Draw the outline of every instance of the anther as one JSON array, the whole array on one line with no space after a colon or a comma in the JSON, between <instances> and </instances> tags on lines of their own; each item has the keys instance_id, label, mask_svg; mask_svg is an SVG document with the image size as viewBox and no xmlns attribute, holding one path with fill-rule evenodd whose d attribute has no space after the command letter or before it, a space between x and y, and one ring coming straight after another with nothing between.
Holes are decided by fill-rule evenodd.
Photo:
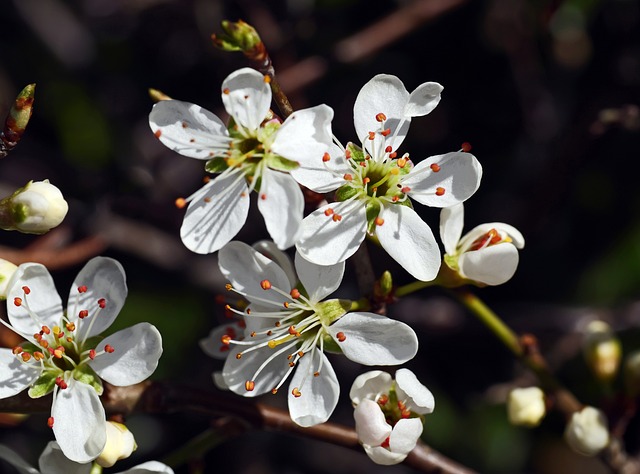
<instances>
[{"instance_id":1,"label":"anther","mask_svg":"<svg viewBox=\"0 0 640 474\"><path fill-rule=\"evenodd\" d=\"M343 179L347 181L351 181L353 180L353 176L349 173L345 173L343 176Z\"/></svg>"},{"instance_id":2,"label":"anther","mask_svg":"<svg viewBox=\"0 0 640 474\"><path fill-rule=\"evenodd\" d=\"M237 360L240 360L242 357L242 353L240 352L241 353L237 353L235 357L236 357Z\"/></svg>"},{"instance_id":3,"label":"anther","mask_svg":"<svg viewBox=\"0 0 640 474\"><path fill-rule=\"evenodd\" d=\"M31 291L29 287L27 286L23 286L22 289L25 295L31 294L30 293Z\"/></svg>"},{"instance_id":4,"label":"anther","mask_svg":"<svg viewBox=\"0 0 640 474\"><path fill-rule=\"evenodd\" d=\"M40 360L44 359L44 355L43 353L39 351L35 351L33 354L33 356L36 361L40 361Z\"/></svg>"},{"instance_id":5,"label":"anther","mask_svg":"<svg viewBox=\"0 0 640 474\"><path fill-rule=\"evenodd\" d=\"M342 332L338 332L336 335L337 340L340 342L344 342L346 339L346 335Z\"/></svg>"},{"instance_id":6,"label":"anther","mask_svg":"<svg viewBox=\"0 0 640 474\"><path fill-rule=\"evenodd\" d=\"M397 154L396 152L391 152L393 153L389 153L389 158L392 159L396 158Z\"/></svg>"},{"instance_id":7,"label":"anther","mask_svg":"<svg viewBox=\"0 0 640 474\"><path fill-rule=\"evenodd\" d=\"M346 151L345 149L345 157L346 159L350 159L351 157L351 151L347 149Z\"/></svg>"},{"instance_id":8,"label":"anther","mask_svg":"<svg viewBox=\"0 0 640 474\"><path fill-rule=\"evenodd\" d=\"M187 204L187 202L185 198L180 197L175 200L175 206L179 209L180 209L184 208Z\"/></svg>"},{"instance_id":9,"label":"anther","mask_svg":"<svg viewBox=\"0 0 640 474\"><path fill-rule=\"evenodd\" d=\"M271 390L271 392L273 395L277 394L278 391L277 388L275 388Z\"/></svg>"},{"instance_id":10,"label":"anther","mask_svg":"<svg viewBox=\"0 0 640 474\"><path fill-rule=\"evenodd\" d=\"M463 142L461 146L462 151L466 152L470 152L472 148L471 144L468 142Z\"/></svg>"},{"instance_id":11,"label":"anther","mask_svg":"<svg viewBox=\"0 0 640 474\"><path fill-rule=\"evenodd\" d=\"M265 75L263 81L264 79L264 82L268 84L271 83L271 76L267 75Z\"/></svg>"},{"instance_id":12,"label":"anther","mask_svg":"<svg viewBox=\"0 0 640 474\"><path fill-rule=\"evenodd\" d=\"M154 135L156 138L160 138L161 134L162 136L162 132L159 128L155 133L154 131Z\"/></svg>"},{"instance_id":13,"label":"anther","mask_svg":"<svg viewBox=\"0 0 640 474\"><path fill-rule=\"evenodd\" d=\"M386 154L387 153L391 153L392 152L392 148L391 146L387 146L385 149Z\"/></svg>"},{"instance_id":14,"label":"anther","mask_svg":"<svg viewBox=\"0 0 640 474\"><path fill-rule=\"evenodd\" d=\"M399 168L403 168L406 166L407 162L408 161L404 158L399 158L396 163L398 167Z\"/></svg>"},{"instance_id":15,"label":"anther","mask_svg":"<svg viewBox=\"0 0 640 474\"><path fill-rule=\"evenodd\" d=\"M266 200L267 197L266 194L262 193L260 196L261 201L262 200Z\"/></svg>"},{"instance_id":16,"label":"anther","mask_svg":"<svg viewBox=\"0 0 640 474\"><path fill-rule=\"evenodd\" d=\"M298 289L295 288L290 291L290 295L293 299L297 299L300 297L300 293Z\"/></svg>"},{"instance_id":17,"label":"anther","mask_svg":"<svg viewBox=\"0 0 640 474\"><path fill-rule=\"evenodd\" d=\"M224 88L222 92L224 93L222 94L228 95L230 93L230 89L228 88Z\"/></svg>"},{"instance_id":18,"label":"anther","mask_svg":"<svg viewBox=\"0 0 640 474\"><path fill-rule=\"evenodd\" d=\"M434 163L430 165L430 169L434 172L439 172L441 168L437 163Z\"/></svg>"},{"instance_id":19,"label":"anther","mask_svg":"<svg viewBox=\"0 0 640 474\"><path fill-rule=\"evenodd\" d=\"M54 417L49 417L47 421L47 424L49 428L53 428L54 424Z\"/></svg>"},{"instance_id":20,"label":"anther","mask_svg":"<svg viewBox=\"0 0 640 474\"><path fill-rule=\"evenodd\" d=\"M254 331L250 333L250 337L255 338L255 337L257 333Z\"/></svg>"},{"instance_id":21,"label":"anther","mask_svg":"<svg viewBox=\"0 0 640 474\"><path fill-rule=\"evenodd\" d=\"M221 342L226 345L230 344L231 340L231 336L224 334L221 338Z\"/></svg>"},{"instance_id":22,"label":"anther","mask_svg":"<svg viewBox=\"0 0 640 474\"><path fill-rule=\"evenodd\" d=\"M249 380L245 382L245 387L246 391L253 391L255 388L255 382L250 380Z\"/></svg>"},{"instance_id":23,"label":"anther","mask_svg":"<svg viewBox=\"0 0 640 474\"><path fill-rule=\"evenodd\" d=\"M383 112L376 114L376 116L375 117L378 122L384 122L386 120L386 116Z\"/></svg>"},{"instance_id":24,"label":"anther","mask_svg":"<svg viewBox=\"0 0 640 474\"><path fill-rule=\"evenodd\" d=\"M232 290L233 288L231 284L227 283L225 286L225 289L228 291Z\"/></svg>"},{"instance_id":25,"label":"anther","mask_svg":"<svg viewBox=\"0 0 640 474\"><path fill-rule=\"evenodd\" d=\"M317 377L321 374L317 371L313 373L314 377Z\"/></svg>"},{"instance_id":26,"label":"anther","mask_svg":"<svg viewBox=\"0 0 640 474\"><path fill-rule=\"evenodd\" d=\"M379 397L377 403L382 406L386 405L387 402L388 404L389 399L388 395L384 394Z\"/></svg>"},{"instance_id":27,"label":"anther","mask_svg":"<svg viewBox=\"0 0 640 474\"><path fill-rule=\"evenodd\" d=\"M45 326L41 326L43 327L41 328L43 333L48 335L52 331L50 331L49 327Z\"/></svg>"},{"instance_id":28,"label":"anther","mask_svg":"<svg viewBox=\"0 0 640 474\"><path fill-rule=\"evenodd\" d=\"M384 223L384 219L380 218L381 217L376 217L376 219L374 221L375 225L378 226L382 226Z\"/></svg>"},{"instance_id":29,"label":"anther","mask_svg":"<svg viewBox=\"0 0 640 474\"><path fill-rule=\"evenodd\" d=\"M365 185L369 183L370 182L370 178L369 177L365 177L364 179L363 177L363 184L365 184Z\"/></svg>"},{"instance_id":30,"label":"anther","mask_svg":"<svg viewBox=\"0 0 640 474\"><path fill-rule=\"evenodd\" d=\"M98 300L98 306L102 309L104 309L106 305L106 299L104 298L102 298Z\"/></svg>"},{"instance_id":31,"label":"anther","mask_svg":"<svg viewBox=\"0 0 640 474\"><path fill-rule=\"evenodd\" d=\"M15 355L17 355L23 352L23 348L19 346L17 346L12 349L12 353Z\"/></svg>"},{"instance_id":32,"label":"anther","mask_svg":"<svg viewBox=\"0 0 640 474\"><path fill-rule=\"evenodd\" d=\"M69 387L62 377L56 377L55 382L56 385L62 390L63 390Z\"/></svg>"},{"instance_id":33,"label":"anther","mask_svg":"<svg viewBox=\"0 0 640 474\"><path fill-rule=\"evenodd\" d=\"M322 160L323 162L327 162L330 161L330 154L327 152L326 151L323 155Z\"/></svg>"},{"instance_id":34,"label":"anther","mask_svg":"<svg viewBox=\"0 0 640 474\"><path fill-rule=\"evenodd\" d=\"M334 214L332 217L332 219L334 222L338 222L342 220L342 216L338 214Z\"/></svg>"},{"instance_id":35,"label":"anther","mask_svg":"<svg viewBox=\"0 0 640 474\"><path fill-rule=\"evenodd\" d=\"M70 332L74 331L76 328L75 324L72 322L70 322L65 324L66 329Z\"/></svg>"},{"instance_id":36,"label":"anther","mask_svg":"<svg viewBox=\"0 0 640 474\"><path fill-rule=\"evenodd\" d=\"M110 344L106 344L104 348L105 352L110 353L112 353L116 350Z\"/></svg>"},{"instance_id":37,"label":"anther","mask_svg":"<svg viewBox=\"0 0 640 474\"><path fill-rule=\"evenodd\" d=\"M298 333L295 328L295 326L291 325L288 329L288 331L290 335L294 335L298 334Z\"/></svg>"},{"instance_id":38,"label":"anther","mask_svg":"<svg viewBox=\"0 0 640 474\"><path fill-rule=\"evenodd\" d=\"M285 301L283 304L284 308L288 309L290 305L288 304L290 303Z\"/></svg>"},{"instance_id":39,"label":"anther","mask_svg":"<svg viewBox=\"0 0 640 474\"><path fill-rule=\"evenodd\" d=\"M292 391L292 395L297 398L299 398L301 395L301 393L297 386Z\"/></svg>"},{"instance_id":40,"label":"anther","mask_svg":"<svg viewBox=\"0 0 640 474\"><path fill-rule=\"evenodd\" d=\"M18 297L15 297L14 300L14 305L18 307L22 305L22 298Z\"/></svg>"},{"instance_id":41,"label":"anther","mask_svg":"<svg viewBox=\"0 0 640 474\"><path fill-rule=\"evenodd\" d=\"M445 194L445 189L442 187L437 187L436 190L435 194L438 196L441 196Z\"/></svg>"},{"instance_id":42,"label":"anther","mask_svg":"<svg viewBox=\"0 0 640 474\"><path fill-rule=\"evenodd\" d=\"M27 352L23 352L19 355L21 355L22 359L24 362L28 362L31 358L31 354Z\"/></svg>"},{"instance_id":43,"label":"anther","mask_svg":"<svg viewBox=\"0 0 640 474\"><path fill-rule=\"evenodd\" d=\"M329 208L324 211L325 216L331 216L334 212L332 208Z\"/></svg>"},{"instance_id":44,"label":"anther","mask_svg":"<svg viewBox=\"0 0 640 474\"><path fill-rule=\"evenodd\" d=\"M203 201L206 203L210 203L212 200L212 198L210 197L207 197L203 198Z\"/></svg>"},{"instance_id":45,"label":"anther","mask_svg":"<svg viewBox=\"0 0 640 474\"><path fill-rule=\"evenodd\" d=\"M391 132L392 131L388 128L386 129L381 131L380 133L382 136L387 137Z\"/></svg>"},{"instance_id":46,"label":"anther","mask_svg":"<svg viewBox=\"0 0 640 474\"><path fill-rule=\"evenodd\" d=\"M271 289L272 286L269 280L265 279L260 282L260 285L263 290L267 290Z\"/></svg>"},{"instance_id":47,"label":"anther","mask_svg":"<svg viewBox=\"0 0 640 474\"><path fill-rule=\"evenodd\" d=\"M77 289L79 293L85 293L87 290L87 286L83 285L82 285L77 288Z\"/></svg>"},{"instance_id":48,"label":"anther","mask_svg":"<svg viewBox=\"0 0 640 474\"><path fill-rule=\"evenodd\" d=\"M78 315L80 319L83 319L88 316L88 310L81 310Z\"/></svg>"},{"instance_id":49,"label":"anther","mask_svg":"<svg viewBox=\"0 0 640 474\"><path fill-rule=\"evenodd\" d=\"M94 360L96 356L96 352L95 349L91 349L89 352L89 358L92 360Z\"/></svg>"},{"instance_id":50,"label":"anther","mask_svg":"<svg viewBox=\"0 0 640 474\"><path fill-rule=\"evenodd\" d=\"M53 350L53 354L56 358L60 359L63 357L64 353L65 352L64 347L60 346Z\"/></svg>"},{"instance_id":51,"label":"anther","mask_svg":"<svg viewBox=\"0 0 640 474\"><path fill-rule=\"evenodd\" d=\"M368 131L368 136L369 140L374 140L375 138L375 132L370 131L369 133Z\"/></svg>"}]
</instances>

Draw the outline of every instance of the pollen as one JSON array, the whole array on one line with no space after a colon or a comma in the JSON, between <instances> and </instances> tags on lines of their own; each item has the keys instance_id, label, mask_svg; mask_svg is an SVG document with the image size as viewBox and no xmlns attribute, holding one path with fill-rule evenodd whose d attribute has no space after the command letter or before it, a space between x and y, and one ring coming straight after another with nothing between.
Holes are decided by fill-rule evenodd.
<instances>
[{"instance_id":1,"label":"pollen","mask_svg":"<svg viewBox=\"0 0 640 474\"><path fill-rule=\"evenodd\" d=\"M441 168L438 164L434 163L430 165L430 169L434 172L439 172Z\"/></svg>"},{"instance_id":2,"label":"pollen","mask_svg":"<svg viewBox=\"0 0 640 474\"><path fill-rule=\"evenodd\" d=\"M103 309L106 307L106 299L104 298L100 298L97 303L100 308Z\"/></svg>"},{"instance_id":3,"label":"pollen","mask_svg":"<svg viewBox=\"0 0 640 474\"><path fill-rule=\"evenodd\" d=\"M23 352L23 348L19 346L17 346L12 349L12 353L15 355L17 355Z\"/></svg>"},{"instance_id":4,"label":"pollen","mask_svg":"<svg viewBox=\"0 0 640 474\"><path fill-rule=\"evenodd\" d=\"M260 196L260 199L264 201L264 200L268 199L267 198L266 194L262 193Z\"/></svg>"},{"instance_id":5,"label":"pollen","mask_svg":"<svg viewBox=\"0 0 640 474\"><path fill-rule=\"evenodd\" d=\"M299 398L301 395L301 393L298 387L295 387L291 392L294 397Z\"/></svg>"},{"instance_id":6,"label":"pollen","mask_svg":"<svg viewBox=\"0 0 640 474\"><path fill-rule=\"evenodd\" d=\"M342 216L338 214L334 214L332 217L332 219L334 222L338 222L342 220Z\"/></svg>"},{"instance_id":7,"label":"pollen","mask_svg":"<svg viewBox=\"0 0 640 474\"><path fill-rule=\"evenodd\" d=\"M385 114L381 112L377 114L376 115L375 117L378 122L384 122L387 118Z\"/></svg>"},{"instance_id":8,"label":"pollen","mask_svg":"<svg viewBox=\"0 0 640 474\"><path fill-rule=\"evenodd\" d=\"M35 351L33 354L33 356L36 361L40 361L40 360L44 359L44 355L43 353L39 351Z\"/></svg>"},{"instance_id":9,"label":"pollen","mask_svg":"<svg viewBox=\"0 0 640 474\"><path fill-rule=\"evenodd\" d=\"M351 174L347 173L345 173L343 177L343 179L347 181L351 181L353 180L353 176Z\"/></svg>"},{"instance_id":10,"label":"pollen","mask_svg":"<svg viewBox=\"0 0 640 474\"><path fill-rule=\"evenodd\" d=\"M369 140L372 140L372 142L375 138L375 132L369 132L368 135Z\"/></svg>"},{"instance_id":11,"label":"pollen","mask_svg":"<svg viewBox=\"0 0 640 474\"><path fill-rule=\"evenodd\" d=\"M79 293L85 293L87 291L87 287L86 285L82 285L80 286L79 286L77 290L78 290Z\"/></svg>"},{"instance_id":12,"label":"pollen","mask_svg":"<svg viewBox=\"0 0 640 474\"><path fill-rule=\"evenodd\" d=\"M179 209L183 209L187 204L187 202L185 198L180 197L175 200L175 206Z\"/></svg>"},{"instance_id":13,"label":"pollen","mask_svg":"<svg viewBox=\"0 0 640 474\"><path fill-rule=\"evenodd\" d=\"M24 362L28 362L31 358L31 354L27 352L22 352L21 355L22 359Z\"/></svg>"},{"instance_id":14,"label":"pollen","mask_svg":"<svg viewBox=\"0 0 640 474\"><path fill-rule=\"evenodd\" d=\"M92 360L94 360L96 356L96 352L95 349L91 349L89 352L89 358Z\"/></svg>"},{"instance_id":15,"label":"pollen","mask_svg":"<svg viewBox=\"0 0 640 474\"><path fill-rule=\"evenodd\" d=\"M391 152L393 153L389 153L389 158L392 159L396 158L397 154L396 152Z\"/></svg>"},{"instance_id":16,"label":"pollen","mask_svg":"<svg viewBox=\"0 0 640 474\"><path fill-rule=\"evenodd\" d=\"M376 217L376 219L374 221L375 225L378 226L382 226L384 223L384 219L380 218L381 217Z\"/></svg>"},{"instance_id":17,"label":"pollen","mask_svg":"<svg viewBox=\"0 0 640 474\"><path fill-rule=\"evenodd\" d=\"M293 299L297 299L301 297L300 292L298 289L295 288L290 291L290 295Z\"/></svg>"},{"instance_id":18,"label":"pollen","mask_svg":"<svg viewBox=\"0 0 640 474\"><path fill-rule=\"evenodd\" d=\"M237 360L240 360L242 357L242 353L240 352L241 353L237 353L235 357L236 357Z\"/></svg>"},{"instance_id":19,"label":"pollen","mask_svg":"<svg viewBox=\"0 0 640 474\"><path fill-rule=\"evenodd\" d=\"M230 93L230 89L228 88L226 88L222 90L223 94L228 95Z\"/></svg>"},{"instance_id":20,"label":"pollen","mask_svg":"<svg viewBox=\"0 0 640 474\"><path fill-rule=\"evenodd\" d=\"M313 376L316 377L317 377L321 374L317 371L315 372L314 372Z\"/></svg>"},{"instance_id":21,"label":"pollen","mask_svg":"<svg viewBox=\"0 0 640 474\"><path fill-rule=\"evenodd\" d=\"M162 132L159 128L154 134L155 137L159 139L162 134Z\"/></svg>"},{"instance_id":22,"label":"pollen","mask_svg":"<svg viewBox=\"0 0 640 474\"><path fill-rule=\"evenodd\" d=\"M88 310L81 310L78 315L80 319L83 319L88 316Z\"/></svg>"},{"instance_id":23,"label":"pollen","mask_svg":"<svg viewBox=\"0 0 640 474\"><path fill-rule=\"evenodd\" d=\"M326 151L323 155L322 160L323 162L327 162L330 161L330 154L327 152Z\"/></svg>"},{"instance_id":24,"label":"pollen","mask_svg":"<svg viewBox=\"0 0 640 474\"><path fill-rule=\"evenodd\" d=\"M54 424L54 417L49 417L47 421L47 424L49 428L53 428Z\"/></svg>"},{"instance_id":25,"label":"pollen","mask_svg":"<svg viewBox=\"0 0 640 474\"><path fill-rule=\"evenodd\" d=\"M229 345L231 341L231 336L230 336L226 334L221 337L221 342L226 345Z\"/></svg>"},{"instance_id":26,"label":"pollen","mask_svg":"<svg viewBox=\"0 0 640 474\"><path fill-rule=\"evenodd\" d=\"M250 380L249 380L245 382L245 387L246 391L253 391L255 388L255 382Z\"/></svg>"},{"instance_id":27,"label":"pollen","mask_svg":"<svg viewBox=\"0 0 640 474\"><path fill-rule=\"evenodd\" d=\"M407 162L407 160L403 157L404 158L399 158L396 163L398 167L399 168L403 168L406 166Z\"/></svg>"},{"instance_id":28,"label":"pollen","mask_svg":"<svg viewBox=\"0 0 640 474\"><path fill-rule=\"evenodd\" d=\"M64 348L61 346L59 346L59 347L52 351L55 358L61 359L63 357L64 353Z\"/></svg>"},{"instance_id":29,"label":"pollen","mask_svg":"<svg viewBox=\"0 0 640 474\"><path fill-rule=\"evenodd\" d=\"M331 216L334 212L332 208L329 208L324 211L325 216Z\"/></svg>"},{"instance_id":30,"label":"pollen","mask_svg":"<svg viewBox=\"0 0 640 474\"><path fill-rule=\"evenodd\" d=\"M435 194L438 196L441 196L445 194L445 189L442 187L437 187L436 190Z\"/></svg>"},{"instance_id":31,"label":"pollen","mask_svg":"<svg viewBox=\"0 0 640 474\"><path fill-rule=\"evenodd\" d=\"M48 326L42 326L41 330L42 330L43 333L49 335L51 331Z\"/></svg>"},{"instance_id":32,"label":"pollen","mask_svg":"<svg viewBox=\"0 0 640 474\"><path fill-rule=\"evenodd\" d=\"M105 352L110 353L112 353L116 350L110 344L106 344L104 348Z\"/></svg>"},{"instance_id":33,"label":"pollen","mask_svg":"<svg viewBox=\"0 0 640 474\"><path fill-rule=\"evenodd\" d=\"M230 283L226 283L228 284L225 284L225 289L228 291L232 290L233 288L231 284Z\"/></svg>"},{"instance_id":34,"label":"pollen","mask_svg":"<svg viewBox=\"0 0 640 474\"><path fill-rule=\"evenodd\" d=\"M14 305L18 307L22 305L22 298L18 297L15 297L14 300Z\"/></svg>"},{"instance_id":35,"label":"pollen","mask_svg":"<svg viewBox=\"0 0 640 474\"><path fill-rule=\"evenodd\" d=\"M272 79L271 78L269 75L265 75L263 80L264 80L265 83L270 84Z\"/></svg>"},{"instance_id":36,"label":"pollen","mask_svg":"<svg viewBox=\"0 0 640 474\"><path fill-rule=\"evenodd\" d=\"M76 328L75 324L72 322L70 322L65 324L66 329L70 332L74 331Z\"/></svg>"},{"instance_id":37,"label":"pollen","mask_svg":"<svg viewBox=\"0 0 640 474\"><path fill-rule=\"evenodd\" d=\"M391 146L387 146L385 149L386 154L387 153L391 153L392 152L392 148Z\"/></svg>"},{"instance_id":38,"label":"pollen","mask_svg":"<svg viewBox=\"0 0 640 474\"><path fill-rule=\"evenodd\" d=\"M382 136L387 137L391 132L392 131L388 128L386 129L381 131L380 133Z\"/></svg>"},{"instance_id":39,"label":"pollen","mask_svg":"<svg viewBox=\"0 0 640 474\"><path fill-rule=\"evenodd\" d=\"M362 179L364 185L365 183L365 185L369 183L371 181L369 177L366 177Z\"/></svg>"},{"instance_id":40,"label":"pollen","mask_svg":"<svg viewBox=\"0 0 640 474\"><path fill-rule=\"evenodd\" d=\"M30 293L31 291L29 287L27 286L23 286L22 289L25 295L31 294Z\"/></svg>"},{"instance_id":41,"label":"pollen","mask_svg":"<svg viewBox=\"0 0 640 474\"><path fill-rule=\"evenodd\" d=\"M269 280L265 279L260 282L260 285L263 290L267 290L271 289L272 286Z\"/></svg>"},{"instance_id":42,"label":"pollen","mask_svg":"<svg viewBox=\"0 0 640 474\"><path fill-rule=\"evenodd\" d=\"M346 335L342 332L338 332L336 335L337 340L340 342L344 342L346 339Z\"/></svg>"},{"instance_id":43,"label":"pollen","mask_svg":"<svg viewBox=\"0 0 640 474\"><path fill-rule=\"evenodd\" d=\"M278 390L279 389L275 388L271 390L271 392L273 395L277 394Z\"/></svg>"}]
</instances>

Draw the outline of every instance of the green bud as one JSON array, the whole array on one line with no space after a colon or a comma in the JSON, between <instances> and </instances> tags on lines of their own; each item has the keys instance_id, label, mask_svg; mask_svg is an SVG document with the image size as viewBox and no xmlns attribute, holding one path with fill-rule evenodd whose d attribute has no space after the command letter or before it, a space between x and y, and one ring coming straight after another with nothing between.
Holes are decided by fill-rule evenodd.
<instances>
[{"instance_id":1,"label":"green bud","mask_svg":"<svg viewBox=\"0 0 640 474\"><path fill-rule=\"evenodd\" d=\"M379 280L378 279L378 284L375 288L379 288L380 296L384 298L388 297L391 292L393 288L393 279L391 273L388 271L384 271Z\"/></svg>"},{"instance_id":2,"label":"green bud","mask_svg":"<svg viewBox=\"0 0 640 474\"><path fill-rule=\"evenodd\" d=\"M613 333L609 325L602 321L597 320L590 322L585 331L585 338L583 344L583 355L588 366L594 374L597 379L605 382L610 381L617 375L619 369L622 353L621 345L619 340Z\"/></svg>"},{"instance_id":3,"label":"green bud","mask_svg":"<svg viewBox=\"0 0 640 474\"><path fill-rule=\"evenodd\" d=\"M222 20L221 25L224 33L220 35L212 34L212 39L215 46L225 51L238 51L249 52L259 48L262 42L256 30L249 24L241 20L237 22L231 22L227 20Z\"/></svg>"},{"instance_id":4,"label":"green bud","mask_svg":"<svg viewBox=\"0 0 640 474\"><path fill-rule=\"evenodd\" d=\"M15 147L21 138L24 132L32 114L35 90L35 84L29 84L18 95L13 104L5 121L3 129L0 133L0 159L7 155L9 151Z\"/></svg>"}]
</instances>

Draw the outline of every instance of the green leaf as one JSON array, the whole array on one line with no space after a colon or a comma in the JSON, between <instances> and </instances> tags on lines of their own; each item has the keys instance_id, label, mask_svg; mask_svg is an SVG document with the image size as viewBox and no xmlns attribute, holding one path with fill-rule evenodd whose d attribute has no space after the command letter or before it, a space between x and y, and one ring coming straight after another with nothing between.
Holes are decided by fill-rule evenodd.
<instances>
[{"instance_id":1,"label":"green leaf","mask_svg":"<svg viewBox=\"0 0 640 474\"><path fill-rule=\"evenodd\" d=\"M33 384L28 391L28 395L32 398L39 398L46 395L52 391L55 385L56 378L62 374L62 369L58 372L54 372L48 371L43 373Z\"/></svg>"}]
</instances>

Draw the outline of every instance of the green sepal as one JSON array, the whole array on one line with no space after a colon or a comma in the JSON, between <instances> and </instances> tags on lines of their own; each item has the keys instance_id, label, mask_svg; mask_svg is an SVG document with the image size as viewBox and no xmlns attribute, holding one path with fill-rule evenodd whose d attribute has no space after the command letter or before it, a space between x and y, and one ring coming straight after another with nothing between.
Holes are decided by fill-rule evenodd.
<instances>
[{"instance_id":1,"label":"green sepal","mask_svg":"<svg viewBox=\"0 0 640 474\"><path fill-rule=\"evenodd\" d=\"M345 185L336 190L335 196L337 201L344 201L358 194L358 189L355 188L349 185Z\"/></svg>"},{"instance_id":2,"label":"green sepal","mask_svg":"<svg viewBox=\"0 0 640 474\"><path fill-rule=\"evenodd\" d=\"M73 370L73 378L78 381L84 383L93 387L98 395L102 395L103 391L103 387L102 382L100 378L90 366L86 364L82 364Z\"/></svg>"},{"instance_id":3,"label":"green sepal","mask_svg":"<svg viewBox=\"0 0 640 474\"><path fill-rule=\"evenodd\" d=\"M367 233L373 234L376 226L375 221L379 214L381 209L380 203L376 199L372 199L367 202L366 208L367 228Z\"/></svg>"},{"instance_id":4,"label":"green sepal","mask_svg":"<svg viewBox=\"0 0 640 474\"><path fill-rule=\"evenodd\" d=\"M356 162L360 162L364 161L365 157L362 148L352 142L349 142L346 147L346 149L350 154L350 158Z\"/></svg>"},{"instance_id":5,"label":"green sepal","mask_svg":"<svg viewBox=\"0 0 640 474\"><path fill-rule=\"evenodd\" d=\"M392 274L388 270L384 271L379 280L379 285L381 296L386 297L390 294L393 288L393 281Z\"/></svg>"},{"instance_id":6,"label":"green sepal","mask_svg":"<svg viewBox=\"0 0 640 474\"><path fill-rule=\"evenodd\" d=\"M34 399L39 398L46 395L52 391L55 385L55 381L58 376L62 375L63 372L61 371L47 371L43 372L41 376L33 383L28 392L29 396Z\"/></svg>"},{"instance_id":7,"label":"green sepal","mask_svg":"<svg viewBox=\"0 0 640 474\"><path fill-rule=\"evenodd\" d=\"M342 351L339 345L330 335L325 333L322 337L323 339L323 351L336 354L342 354Z\"/></svg>"},{"instance_id":8,"label":"green sepal","mask_svg":"<svg viewBox=\"0 0 640 474\"><path fill-rule=\"evenodd\" d=\"M269 154L267 157L266 163L269 168L280 171L287 172L295 169L299 167L299 163L295 161L287 159L279 155L273 154Z\"/></svg>"},{"instance_id":9,"label":"green sepal","mask_svg":"<svg viewBox=\"0 0 640 474\"><path fill-rule=\"evenodd\" d=\"M414 209L412 204L411 200L407 198L403 201L400 201L394 204L402 205L411 208L409 209Z\"/></svg>"},{"instance_id":10,"label":"green sepal","mask_svg":"<svg viewBox=\"0 0 640 474\"><path fill-rule=\"evenodd\" d=\"M226 161L223 157L214 157L205 164L205 170L210 173L219 173L229 168Z\"/></svg>"},{"instance_id":11,"label":"green sepal","mask_svg":"<svg viewBox=\"0 0 640 474\"><path fill-rule=\"evenodd\" d=\"M344 315L351 308L351 301L342 299L332 299L319 303L315 306L316 312L323 326L328 326Z\"/></svg>"},{"instance_id":12,"label":"green sepal","mask_svg":"<svg viewBox=\"0 0 640 474\"><path fill-rule=\"evenodd\" d=\"M459 256L457 255L453 255L445 254L443 258L444 261L448 267L456 272L460 271L459 270L458 261Z\"/></svg>"}]
</instances>

